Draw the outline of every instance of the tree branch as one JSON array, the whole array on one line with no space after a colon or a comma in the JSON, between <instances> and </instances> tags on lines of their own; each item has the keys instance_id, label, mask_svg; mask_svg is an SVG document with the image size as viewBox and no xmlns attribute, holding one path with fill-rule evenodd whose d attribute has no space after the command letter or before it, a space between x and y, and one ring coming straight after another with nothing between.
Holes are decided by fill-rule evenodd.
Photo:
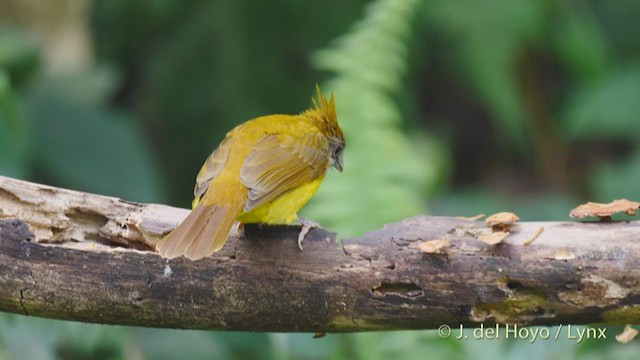
<instances>
[{"instance_id":1,"label":"tree branch","mask_svg":"<svg viewBox=\"0 0 640 360\"><path fill-rule=\"evenodd\" d=\"M227 330L332 332L436 328L442 324L474 326L496 322L535 325L606 323L637 323L640 319L640 222L589 223L567 222L520 222L503 243L489 246L477 238L490 231L482 222L451 218L421 216L388 225L383 229L338 243L335 234L317 228L308 234L303 253L296 247L297 226L246 227L246 239L231 238L222 251L196 263L185 259L164 260L151 250L158 239L182 220L188 211L165 206L142 204L0 177L0 310L34 316L99 323L159 327ZM417 245L441 238L443 248L432 253L422 251ZM523 245L542 225L544 232L529 245Z\"/></svg>"}]
</instances>

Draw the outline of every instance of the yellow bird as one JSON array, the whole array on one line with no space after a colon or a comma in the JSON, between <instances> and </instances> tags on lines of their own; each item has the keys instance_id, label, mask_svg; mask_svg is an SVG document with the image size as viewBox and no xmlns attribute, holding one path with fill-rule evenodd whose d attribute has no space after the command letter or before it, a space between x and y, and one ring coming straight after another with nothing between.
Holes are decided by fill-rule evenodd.
<instances>
[{"instance_id":1,"label":"yellow bird","mask_svg":"<svg viewBox=\"0 0 640 360\"><path fill-rule=\"evenodd\" d=\"M239 125L229 132L219 146L208 158L197 175L194 195L193 210L179 226L155 246L162 257L171 258L183 256L193 260L201 259L221 249L225 243L235 220L243 223L290 224L298 219L297 213L317 191L331 166L342 172L343 166L342 153L345 147L344 135L338 124L333 94L329 100L317 89L317 96L313 101L314 107L296 115L273 115L256 118ZM297 242L300 247L305 233L314 225L299 218L304 225Z\"/></svg>"}]
</instances>

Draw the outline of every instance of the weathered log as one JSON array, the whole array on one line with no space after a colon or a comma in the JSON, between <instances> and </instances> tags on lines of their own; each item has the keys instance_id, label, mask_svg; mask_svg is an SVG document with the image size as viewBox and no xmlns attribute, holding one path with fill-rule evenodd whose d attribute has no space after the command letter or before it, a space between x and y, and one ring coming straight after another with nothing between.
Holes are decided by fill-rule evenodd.
<instances>
[{"instance_id":1,"label":"weathered log","mask_svg":"<svg viewBox=\"0 0 640 360\"><path fill-rule=\"evenodd\" d=\"M477 239L491 231L483 222L452 218L422 216L395 223L360 237L336 241L336 235L318 228L308 233L302 253L296 245L298 226L262 227L247 225L244 238L231 238L223 250L208 258L193 262L184 258L165 260L152 251L155 242L184 218L188 211L159 205L142 204L0 177L0 311L51 318L100 323L158 327L226 330L335 332L404 329L430 329L445 324L450 326L501 323L535 325L606 323L637 323L640 318L640 222L518 222L504 242L491 246ZM545 230L528 245L524 245L542 226Z\"/></svg>"}]
</instances>

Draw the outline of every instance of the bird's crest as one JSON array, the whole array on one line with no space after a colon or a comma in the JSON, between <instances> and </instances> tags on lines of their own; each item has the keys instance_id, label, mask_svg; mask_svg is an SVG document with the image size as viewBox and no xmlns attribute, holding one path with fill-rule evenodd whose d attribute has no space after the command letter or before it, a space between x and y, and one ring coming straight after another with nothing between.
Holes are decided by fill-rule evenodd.
<instances>
[{"instance_id":1,"label":"bird's crest","mask_svg":"<svg viewBox=\"0 0 640 360\"><path fill-rule=\"evenodd\" d=\"M337 123L337 118L335 106L335 102L333 93L332 92L328 101L326 97L322 92L319 86L316 83L316 96L312 100L315 110L322 114L325 119L323 120L333 123Z\"/></svg>"},{"instance_id":2,"label":"bird's crest","mask_svg":"<svg viewBox=\"0 0 640 360\"><path fill-rule=\"evenodd\" d=\"M332 92L329 99L323 94L318 85L316 85L316 96L312 98L313 107L303 112L303 115L307 116L317 121L319 127L325 130L329 134L338 135L338 133L342 134L338 124L334 96Z\"/></svg>"}]
</instances>

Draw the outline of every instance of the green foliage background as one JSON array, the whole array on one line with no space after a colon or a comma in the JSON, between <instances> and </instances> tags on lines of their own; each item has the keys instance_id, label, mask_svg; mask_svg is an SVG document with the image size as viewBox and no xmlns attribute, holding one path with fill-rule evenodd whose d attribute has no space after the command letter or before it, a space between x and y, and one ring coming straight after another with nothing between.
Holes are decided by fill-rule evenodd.
<instances>
[{"instance_id":1,"label":"green foliage background","mask_svg":"<svg viewBox=\"0 0 640 360\"><path fill-rule=\"evenodd\" d=\"M45 3L0 0L0 174L139 201L189 206L193 179L201 163L231 127L248 119L269 113L296 113L308 107L315 83L335 93L340 121L347 136L344 174L332 174L302 214L347 237L380 227L385 223L418 214L465 215L511 210L526 220L566 220L569 209L584 200L605 201L622 197L638 199L640 179L640 34L639 1L482 0L268 1L127 1L51 0ZM445 341L430 331L330 335L318 340L307 334L254 334L165 330L92 325L0 314L0 359L349 359L498 358L634 358L640 349L636 342L622 346L612 339L620 328L608 328L608 341L496 341ZM63 44L62 65L55 44Z\"/></svg>"}]
</instances>

